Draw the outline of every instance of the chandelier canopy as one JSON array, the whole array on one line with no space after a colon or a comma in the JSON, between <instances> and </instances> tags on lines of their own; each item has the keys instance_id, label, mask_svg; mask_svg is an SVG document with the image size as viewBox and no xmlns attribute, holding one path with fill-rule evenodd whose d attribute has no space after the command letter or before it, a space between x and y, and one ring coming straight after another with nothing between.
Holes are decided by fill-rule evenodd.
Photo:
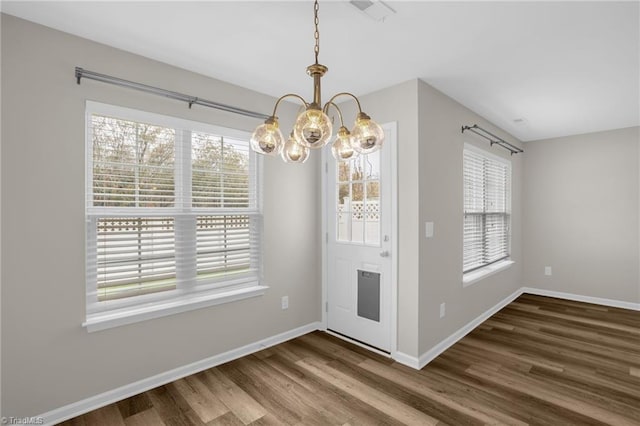
<instances>
[{"instance_id":1,"label":"chandelier canopy","mask_svg":"<svg viewBox=\"0 0 640 426\"><path fill-rule=\"evenodd\" d=\"M313 79L313 100L309 103L301 96L293 93L287 94L279 98L276 102L271 116L255 129L251 137L251 146L253 150L261 154L272 156L280 155L285 162L292 163L304 163L309 156L310 149L319 149L325 146L330 141L333 131L332 120L328 117L329 109L333 108L337 112L340 123L331 151L336 160L343 161L351 160L361 154L367 154L381 149L384 139L384 130L366 114L362 111L360 103L356 96L347 92L341 92L331 97L329 101L322 105L321 100L321 78L329 69L325 66L318 63L319 47L318 11L319 9L318 0L314 1L314 13L315 63L307 67L307 72ZM294 97L301 101L305 110L299 114L289 137L286 143L279 126L276 114L279 104L284 98ZM345 127L341 110L333 100L346 95L356 101L358 112L351 132Z\"/></svg>"}]
</instances>

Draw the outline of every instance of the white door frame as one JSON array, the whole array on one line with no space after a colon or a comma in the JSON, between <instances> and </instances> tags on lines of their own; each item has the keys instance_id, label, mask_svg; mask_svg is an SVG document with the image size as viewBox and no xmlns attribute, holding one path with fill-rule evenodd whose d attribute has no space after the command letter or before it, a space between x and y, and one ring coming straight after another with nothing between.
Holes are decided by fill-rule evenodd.
<instances>
[{"instance_id":1,"label":"white door frame","mask_svg":"<svg viewBox=\"0 0 640 426\"><path fill-rule=\"evenodd\" d=\"M397 340L398 272L398 194L397 161L397 121L382 125L385 132L385 144L390 144L391 180L390 184L391 218L391 279L390 285L391 289L390 324L390 357L396 360L397 346ZM322 301L321 310L322 314L321 329L327 332L328 280L328 244L327 211L328 205L327 194L328 164L327 157L329 150L323 148L321 159L321 171L322 175L321 184L321 202L322 206L321 225L322 257ZM353 343L373 351L378 352L370 347L349 339Z\"/></svg>"}]
</instances>

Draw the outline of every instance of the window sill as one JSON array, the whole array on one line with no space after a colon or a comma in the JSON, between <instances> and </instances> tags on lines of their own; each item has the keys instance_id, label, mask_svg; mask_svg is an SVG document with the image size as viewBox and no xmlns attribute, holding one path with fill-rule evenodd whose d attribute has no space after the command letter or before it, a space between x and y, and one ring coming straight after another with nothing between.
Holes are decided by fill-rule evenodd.
<instances>
[{"instance_id":1,"label":"window sill","mask_svg":"<svg viewBox=\"0 0 640 426\"><path fill-rule=\"evenodd\" d=\"M175 314L211 306L227 303L244 299L263 295L269 287L256 284L256 285L249 287L211 294L191 294L175 299L141 306L137 306L110 312L104 312L88 315L86 321L82 325L87 328L87 332L93 332Z\"/></svg>"},{"instance_id":2,"label":"window sill","mask_svg":"<svg viewBox=\"0 0 640 426\"><path fill-rule=\"evenodd\" d=\"M516 262L509 260L505 260L487 266L478 270L467 273L463 275L463 287L467 287L481 280L497 273L508 268Z\"/></svg>"}]
</instances>

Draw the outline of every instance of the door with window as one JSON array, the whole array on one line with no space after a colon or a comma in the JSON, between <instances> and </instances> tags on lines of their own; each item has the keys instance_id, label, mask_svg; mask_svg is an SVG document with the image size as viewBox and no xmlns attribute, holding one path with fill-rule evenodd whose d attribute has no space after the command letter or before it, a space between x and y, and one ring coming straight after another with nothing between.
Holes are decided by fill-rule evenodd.
<instances>
[{"instance_id":1,"label":"door with window","mask_svg":"<svg viewBox=\"0 0 640 426\"><path fill-rule=\"evenodd\" d=\"M328 159L327 179L327 329L386 352L391 351L391 323L392 259L395 254L392 250L392 232L391 197L395 192L391 186L391 147L395 144L393 126L384 126L386 140L381 150L346 162L338 162L332 157Z\"/></svg>"}]
</instances>

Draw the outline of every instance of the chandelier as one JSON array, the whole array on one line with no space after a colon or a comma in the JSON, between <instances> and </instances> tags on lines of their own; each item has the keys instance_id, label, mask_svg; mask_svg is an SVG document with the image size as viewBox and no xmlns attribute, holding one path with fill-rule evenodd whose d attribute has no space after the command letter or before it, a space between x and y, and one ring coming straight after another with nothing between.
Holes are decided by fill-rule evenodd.
<instances>
[{"instance_id":1,"label":"chandelier","mask_svg":"<svg viewBox=\"0 0 640 426\"><path fill-rule=\"evenodd\" d=\"M301 96L293 93L287 94L279 98L276 102L271 116L255 129L251 137L251 146L254 151L269 156L276 156L280 154L283 160L288 163L304 163L309 155L310 149L319 149L325 146L330 141L333 131L332 121L328 116L330 107L336 110L340 123L331 151L336 160L343 161L354 159L359 155L375 152L381 148L384 140L384 130L366 114L362 111L360 103L356 96L347 92L342 92L331 97L329 101L322 105L321 100L321 78L329 69L325 66L318 63L319 47L318 11L319 9L318 0L314 1L314 13L315 63L307 67L307 74L313 78L313 100L309 103ZM282 100L291 97L296 98L303 103L304 110L299 114L286 143L278 124L277 109ZM341 110L333 101L342 96L347 96L355 100L358 110L354 125L351 132L345 127Z\"/></svg>"}]
</instances>

